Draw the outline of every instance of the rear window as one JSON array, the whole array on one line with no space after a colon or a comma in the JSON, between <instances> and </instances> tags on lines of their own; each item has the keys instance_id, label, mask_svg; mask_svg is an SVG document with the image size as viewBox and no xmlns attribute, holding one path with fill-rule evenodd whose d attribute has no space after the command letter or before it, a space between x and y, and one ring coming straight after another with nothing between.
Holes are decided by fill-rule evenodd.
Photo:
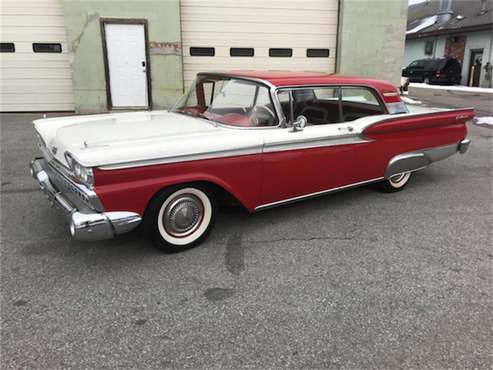
<instances>
[{"instance_id":1,"label":"rear window","mask_svg":"<svg viewBox=\"0 0 493 370\"><path fill-rule=\"evenodd\" d=\"M359 103L367 104L376 106L380 106L379 102L375 96L370 90L363 88L342 88L342 99L343 101Z\"/></svg>"}]
</instances>

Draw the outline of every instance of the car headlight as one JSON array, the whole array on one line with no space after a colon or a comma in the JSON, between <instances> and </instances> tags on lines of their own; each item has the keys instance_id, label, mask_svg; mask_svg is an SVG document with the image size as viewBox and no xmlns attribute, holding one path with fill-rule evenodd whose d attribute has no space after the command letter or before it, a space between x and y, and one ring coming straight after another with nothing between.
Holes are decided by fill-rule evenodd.
<instances>
[{"instance_id":1,"label":"car headlight","mask_svg":"<svg viewBox=\"0 0 493 370\"><path fill-rule=\"evenodd\" d=\"M85 167L79 163L68 153L66 153L65 156L69 165L72 170L73 175L75 180L89 187L93 186L93 173L92 168Z\"/></svg>"}]
</instances>

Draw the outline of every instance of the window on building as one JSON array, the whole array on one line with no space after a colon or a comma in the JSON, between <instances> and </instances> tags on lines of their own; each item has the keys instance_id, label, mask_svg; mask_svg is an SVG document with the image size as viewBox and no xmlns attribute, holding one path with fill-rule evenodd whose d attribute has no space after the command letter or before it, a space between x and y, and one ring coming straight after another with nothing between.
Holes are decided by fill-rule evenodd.
<instances>
[{"instance_id":1,"label":"window on building","mask_svg":"<svg viewBox=\"0 0 493 370\"><path fill-rule=\"evenodd\" d=\"M8 42L3 42L1 43L0 44L0 52L5 53L14 53L15 51L15 47L14 43Z\"/></svg>"},{"instance_id":2,"label":"window on building","mask_svg":"<svg viewBox=\"0 0 493 370\"><path fill-rule=\"evenodd\" d=\"M434 42L432 41L426 41L425 45L424 50L425 55L431 55L433 54Z\"/></svg>"},{"instance_id":3,"label":"window on building","mask_svg":"<svg viewBox=\"0 0 493 370\"><path fill-rule=\"evenodd\" d=\"M190 55L193 56L215 56L215 48L213 47L190 47Z\"/></svg>"},{"instance_id":4,"label":"window on building","mask_svg":"<svg viewBox=\"0 0 493 370\"><path fill-rule=\"evenodd\" d=\"M62 47L60 43L33 43L32 45L34 53L61 53L62 51Z\"/></svg>"},{"instance_id":5,"label":"window on building","mask_svg":"<svg viewBox=\"0 0 493 370\"><path fill-rule=\"evenodd\" d=\"M309 57L318 57L325 58L329 57L330 53L330 50L328 49L307 49L306 56Z\"/></svg>"},{"instance_id":6,"label":"window on building","mask_svg":"<svg viewBox=\"0 0 493 370\"><path fill-rule=\"evenodd\" d=\"M254 55L254 49L252 48L230 48L230 56L235 57L253 57Z\"/></svg>"},{"instance_id":7,"label":"window on building","mask_svg":"<svg viewBox=\"0 0 493 370\"><path fill-rule=\"evenodd\" d=\"M272 57L292 57L293 52L291 48L270 48L269 51L269 56Z\"/></svg>"}]
</instances>

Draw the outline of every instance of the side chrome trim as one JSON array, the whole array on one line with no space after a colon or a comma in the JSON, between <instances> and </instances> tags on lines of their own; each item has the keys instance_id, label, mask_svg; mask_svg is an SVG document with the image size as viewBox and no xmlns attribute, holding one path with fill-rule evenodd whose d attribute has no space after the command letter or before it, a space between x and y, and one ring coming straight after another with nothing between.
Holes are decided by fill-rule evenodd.
<instances>
[{"instance_id":1,"label":"side chrome trim","mask_svg":"<svg viewBox=\"0 0 493 370\"><path fill-rule=\"evenodd\" d=\"M131 162L116 163L109 165L98 166L99 169L104 170L108 170L128 168L165 164L179 163L200 160L223 158L229 157L251 155L262 153L262 145L249 147L233 150L228 150L198 154L183 155L177 156L172 156L161 158Z\"/></svg>"},{"instance_id":2,"label":"side chrome trim","mask_svg":"<svg viewBox=\"0 0 493 370\"><path fill-rule=\"evenodd\" d=\"M283 205L289 204L303 200L321 196L332 193L369 184L372 183L378 182L385 179L382 177L377 178L342 186L325 190L308 194L290 198L258 206L255 209L255 211L260 211Z\"/></svg>"},{"instance_id":3,"label":"side chrome trim","mask_svg":"<svg viewBox=\"0 0 493 370\"><path fill-rule=\"evenodd\" d=\"M294 150L307 149L340 145L368 143L375 140L365 138L358 134L353 135L347 135L322 138L302 139L286 141L282 141L251 147L234 150L228 150L199 154L195 154L175 156L140 161L117 163L97 167L102 170L110 170L165 164L170 164L200 160L223 158L238 156L252 155L266 153L273 153Z\"/></svg>"},{"instance_id":4,"label":"side chrome trim","mask_svg":"<svg viewBox=\"0 0 493 370\"><path fill-rule=\"evenodd\" d=\"M342 135L340 136L336 136L323 138L303 139L276 142L265 144L264 149L264 153L271 153L285 151L314 148L323 147L327 147L339 145L366 143L372 142L373 140L364 138L360 135Z\"/></svg>"}]
</instances>

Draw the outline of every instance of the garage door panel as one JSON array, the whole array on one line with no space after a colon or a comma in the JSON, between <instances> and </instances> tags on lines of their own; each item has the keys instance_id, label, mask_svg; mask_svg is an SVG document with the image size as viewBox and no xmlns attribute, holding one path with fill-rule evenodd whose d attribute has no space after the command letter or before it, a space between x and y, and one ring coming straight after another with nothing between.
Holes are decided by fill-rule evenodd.
<instances>
[{"instance_id":1,"label":"garage door panel","mask_svg":"<svg viewBox=\"0 0 493 370\"><path fill-rule=\"evenodd\" d=\"M184 0L182 3L182 8L191 7L195 8L206 7L212 7L217 9L240 8L253 8L269 10L271 11L276 10L284 10L288 9L297 10L302 9L319 11L320 10L333 10L337 11L338 7L338 1L316 0L309 0L302 2L298 0Z\"/></svg>"},{"instance_id":2,"label":"garage door panel","mask_svg":"<svg viewBox=\"0 0 493 370\"><path fill-rule=\"evenodd\" d=\"M13 42L25 42L29 43L36 42L62 42L66 40L66 36L65 29L62 27L51 28L47 27L42 27L32 26L28 28L16 27L2 28L2 40L7 40Z\"/></svg>"},{"instance_id":3,"label":"garage door panel","mask_svg":"<svg viewBox=\"0 0 493 370\"><path fill-rule=\"evenodd\" d=\"M306 48L327 48L327 45L336 45L337 34L325 34L315 38L310 35L291 35L287 38L281 38L276 34L237 34L233 37L228 34L222 33L214 35L215 46L220 47L235 47L255 47L256 49L260 47L267 48L275 46L277 47ZM200 32L190 32L183 35L183 49L184 53L189 52L188 48L192 46L206 46L210 44L211 40L211 35Z\"/></svg>"},{"instance_id":4,"label":"garage door panel","mask_svg":"<svg viewBox=\"0 0 493 370\"><path fill-rule=\"evenodd\" d=\"M14 103L6 105L2 112L43 112L66 111L73 111L73 103L62 103L56 102L52 103L40 102L42 103L24 102L16 102L14 105Z\"/></svg>"},{"instance_id":5,"label":"garage door panel","mask_svg":"<svg viewBox=\"0 0 493 370\"><path fill-rule=\"evenodd\" d=\"M213 8L203 7L205 8L193 9L185 8L181 15L182 21L187 22L196 21L225 22L225 15L235 19L235 21L263 23L274 24L288 24L305 23L308 18L311 24L335 24L337 21L337 11L321 11L314 13L305 9L301 10L284 10L278 14L273 19L272 14L262 12L258 9L238 9L234 8L226 12L218 12Z\"/></svg>"},{"instance_id":6,"label":"garage door panel","mask_svg":"<svg viewBox=\"0 0 493 370\"><path fill-rule=\"evenodd\" d=\"M7 70L16 69L70 69L69 60L67 59L55 59L37 60L33 58L28 57L24 59L17 58L13 59L1 58L0 60L2 67L2 71L6 72Z\"/></svg>"},{"instance_id":7,"label":"garage door panel","mask_svg":"<svg viewBox=\"0 0 493 370\"><path fill-rule=\"evenodd\" d=\"M19 15L38 15L63 16L63 11L60 9L55 9L48 7L44 7L34 6L30 8L28 7L22 7L22 8L14 6L6 6L2 5L2 15L6 15L10 16L14 15L18 16Z\"/></svg>"},{"instance_id":8,"label":"garage door panel","mask_svg":"<svg viewBox=\"0 0 493 370\"><path fill-rule=\"evenodd\" d=\"M300 58L310 63L320 62L325 63L327 62L327 58L311 58L307 61L306 54L306 47L292 48L292 57L288 58L277 57L269 57L269 48L263 47L256 47L254 50L254 57L230 57L230 47L215 47L215 57L210 57L190 56L190 52L189 48L183 51L183 55L188 57L186 63L199 63L203 60L211 60L209 61L219 60L219 58L224 57L232 63L238 62L241 63L249 63L261 59L266 62L270 60L282 63L288 62L290 60Z\"/></svg>"},{"instance_id":9,"label":"garage door panel","mask_svg":"<svg viewBox=\"0 0 493 370\"><path fill-rule=\"evenodd\" d=\"M67 49L67 45L65 43L61 43L62 49L62 53L33 53L33 42L17 42L13 41L15 45L15 53L4 53L0 54L0 60L22 59L43 60L69 60L70 54ZM51 43L54 41L48 40L36 40L36 42L44 42Z\"/></svg>"},{"instance_id":10,"label":"garage door panel","mask_svg":"<svg viewBox=\"0 0 493 370\"><path fill-rule=\"evenodd\" d=\"M69 79L35 79L37 80L29 79L21 80L18 79L14 80L2 80L2 90L7 91L11 93L36 93L40 94L49 93L63 93L72 96L72 81Z\"/></svg>"},{"instance_id":11,"label":"garage door panel","mask_svg":"<svg viewBox=\"0 0 493 370\"><path fill-rule=\"evenodd\" d=\"M214 33L224 33L226 28L232 34L240 33L255 34L276 34L280 35L303 34L317 35L325 31L329 23L325 25L313 24L274 24L264 23L246 22L242 23L237 21L227 22L218 22L196 21L194 22L188 22L183 24L182 29L183 33L190 32L205 32L209 34ZM333 24L334 27L337 24Z\"/></svg>"},{"instance_id":12,"label":"garage door panel","mask_svg":"<svg viewBox=\"0 0 493 370\"><path fill-rule=\"evenodd\" d=\"M64 19L62 15L25 15L25 14L21 16L17 15L4 15L0 16L0 22L2 23L2 27L28 27L34 25L38 27L47 27L51 28L55 24L63 24Z\"/></svg>"},{"instance_id":13,"label":"garage door panel","mask_svg":"<svg viewBox=\"0 0 493 370\"><path fill-rule=\"evenodd\" d=\"M34 1L12 0L1 0L0 33L3 42L15 42L15 53L0 53L0 80L1 84L0 111L12 112L17 111L39 111L74 110L71 65L71 56L68 52L62 6L58 0L38 0ZM32 44L37 42L58 43L62 46L62 53L34 53Z\"/></svg>"},{"instance_id":14,"label":"garage door panel","mask_svg":"<svg viewBox=\"0 0 493 370\"><path fill-rule=\"evenodd\" d=\"M31 69L15 68L6 69L2 70L2 81L8 79L42 79L44 80L48 78L53 79L64 79L71 80L71 71L69 67L64 68L52 69L35 68Z\"/></svg>"},{"instance_id":15,"label":"garage door panel","mask_svg":"<svg viewBox=\"0 0 493 370\"><path fill-rule=\"evenodd\" d=\"M68 94L62 94L47 92L42 93L44 94L34 93L10 93L6 94L2 93L0 94L0 98L3 104L18 104L24 102L30 102L34 104L49 103L49 104L54 103L68 104L73 103L73 97Z\"/></svg>"}]
</instances>

